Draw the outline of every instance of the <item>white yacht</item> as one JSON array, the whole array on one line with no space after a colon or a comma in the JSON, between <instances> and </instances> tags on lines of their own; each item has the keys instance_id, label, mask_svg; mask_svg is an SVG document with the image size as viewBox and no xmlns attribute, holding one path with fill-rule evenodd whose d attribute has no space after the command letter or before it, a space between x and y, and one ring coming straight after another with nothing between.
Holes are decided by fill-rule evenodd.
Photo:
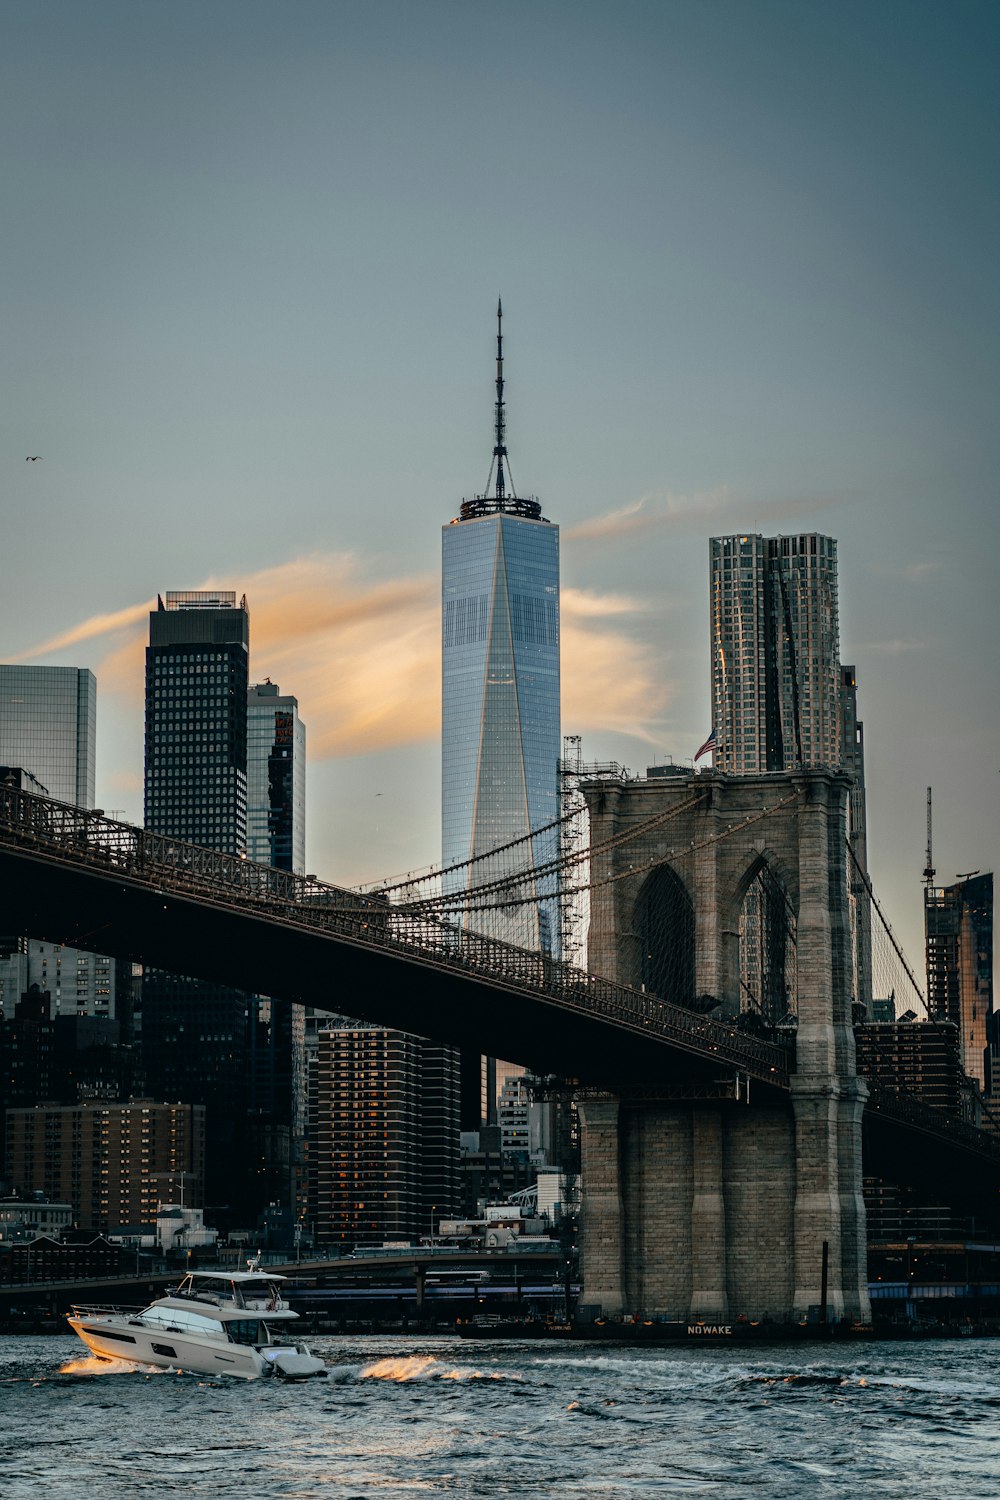
<instances>
[{"instance_id":1,"label":"white yacht","mask_svg":"<svg viewBox=\"0 0 1000 1500\"><path fill-rule=\"evenodd\" d=\"M249 1380L272 1373L287 1379L303 1379L327 1372L324 1362L311 1354L306 1345L288 1337L288 1326L299 1318L281 1297L282 1276L260 1271L252 1261L247 1272L197 1272L186 1275L177 1288L143 1309L77 1304L67 1316L69 1325L98 1358L130 1360L140 1364L205 1374L226 1374Z\"/></svg>"}]
</instances>

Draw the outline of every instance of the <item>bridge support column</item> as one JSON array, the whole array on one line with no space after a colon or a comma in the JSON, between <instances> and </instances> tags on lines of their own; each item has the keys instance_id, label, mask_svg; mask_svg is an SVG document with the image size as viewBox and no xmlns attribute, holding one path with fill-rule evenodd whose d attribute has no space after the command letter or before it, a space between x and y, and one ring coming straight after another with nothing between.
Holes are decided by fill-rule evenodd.
<instances>
[{"instance_id":1,"label":"bridge support column","mask_svg":"<svg viewBox=\"0 0 1000 1500\"><path fill-rule=\"evenodd\" d=\"M612 1316L624 1312L624 1243L625 1227L621 1175L621 1149L619 1133L619 1105L616 1100L579 1101L578 1108L581 1133L581 1170L585 1206L581 1218L581 1259L584 1270L584 1300Z\"/></svg>"},{"instance_id":2,"label":"bridge support column","mask_svg":"<svg viewBox=\"0 0 1000 1500\"><path fill-rule=\"evenodd\" d=\"M698 1109L692 1112L692 1180L691 1237L692 1281L690 1299L690 1315L713 1321L724 1321L728 1314L726 1258L726 1215L723 1172L723 1133L721 1112L717 1109Z\"/></svg>"},{"instance_id":3,"label":"bridge support column","mask_svg":"<svg viewBox=\"0 0 1000 1500\"><path fill-rule=\"evenodd\" d=\"M868 1089L864 1081L858 1078L841 1079L838 1106L838 1162L842 1243L842 1267L845 1317L867 1323L872 1318L868 1289L867 1248L867 1220L862 1191L862 1121Z\"/></svg>"},{"instance_id":4,"label":"bridge support column","mask_svg":"<svg viewBox=\"0 0 1000 1500\"><path fill-rule=\"evenodd\" d=\"M605 1316L632 1315L717 1323L739 1316L785 1320L791 1316L794 1177L794 1125L789 1106L758 1107L705 1101L675 1102L651 1099L581 1103L583 1198L581 1226L583 1306L599 1307Z\"/></svg>"},{"instance_id":5,"label":"bridge support column","mask_svg":"<svg viewBox=\"0 0 1000 1500\"><path fill-rule=\"evenodd\" d=\"M828 1317L839 1318L845 1314L842 1271L837 1112L837 1089L835 1080L793 1076L791 1082L795 1124L794 1286L793 1314L802 1317L820 1303L823 1243L828 1244Z\"/></svg>"},{"instance_id":6,"label":"bridge support column","mask_svg":"<svg viewBox=\"0 0 1000 1500\"><path fill-rule=\"evenodd\" d=\"M820 1301L822 1244L829 1244L827 1315L868 1320L865 1210L862 1199L861 1115L868 1088L857 1078L851 1010L851 962L844 831L846 789L841 782L813 778L799 782L798 859L800 897L797 951L798 977L798 1025L796 1041L796 1071L791 1080L795 1127L795 1273L794 1314L801 1316Z\"/></svg>"},{"instance_id":7,"label":"bridge support column","mask_svg":"<svg viewBox=\"0 0 1000 1500\"><path fill-rule=\"evenodd\" d=\"M865 1211L861 1191L861 1121L867 1090L862 1080L792 1076L791 1083L795 1123L795 1271L794 1314L801 1317L820 1302L823 1241L829 1245L827 1316L869 1321L870 1303L867 1292L867 1256Z\"/></svg>"}]
</instances>

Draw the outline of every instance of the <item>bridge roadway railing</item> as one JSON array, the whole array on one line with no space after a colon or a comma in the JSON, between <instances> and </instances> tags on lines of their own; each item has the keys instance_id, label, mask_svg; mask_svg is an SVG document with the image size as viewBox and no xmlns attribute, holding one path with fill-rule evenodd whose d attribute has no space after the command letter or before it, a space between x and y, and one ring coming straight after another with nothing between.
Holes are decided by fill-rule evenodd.
<instances>
[{"instance_id":1,"label":"bridge roadway railing","mask_svg":"<svg viewBox=\"0 0 1000 1500\"><path fill-rule=\"evenodd\" d=\"M386 898L347 890L106 818L100 811L88 811L5 786L0 790L0 845L32 850L104 873L116 873L157 890L231 909L252 910L286 924L291 923L435 965L448 972L462 971L518 992L528 992L628 1030L655 1037L703 1059L708 1058L779 1087L787 1087L794 1047L750 1034L651 995L590 974L574 966L432 917L395 910Z\"/></svg>"}]
</instances>

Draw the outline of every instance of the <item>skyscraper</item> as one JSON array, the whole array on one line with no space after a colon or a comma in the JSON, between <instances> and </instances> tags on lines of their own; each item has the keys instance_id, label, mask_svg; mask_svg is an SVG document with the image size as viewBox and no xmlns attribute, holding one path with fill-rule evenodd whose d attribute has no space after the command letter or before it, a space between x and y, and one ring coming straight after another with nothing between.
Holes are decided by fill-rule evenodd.
<instances>
[{"instance_id":1,"label":"skyscraper","mask_svg":"<svg viewBox=\"0 0 1000 1500\"><path fill-rule=\"evenodd\" d=\"M711 689L714 769L741 775L819 766L841 767L853 775L847 832L852 857L849 868L855 1000L867 1016L871 1006L871 934L867 871L863 725L857 715L857 681L854 667L840 663L837 544L832 537L811 533L773 537L747 533L710 539ZM749 891L741 922L741 971L746 991L772 1019L778 1019L786 980L782 973L780 899L765 878Z\"/></svg>"},{"instance_id":2,"label":"skyscraper","mask_svg":"<svg viewBox=\"0 0 1000 1500\"><path fill-rule=\"evenodd\" d=\"M987 1049L993 1005L993 875L976 873L946 887L925 887L925 919L928 1013L933 1020L954 1022L958 1029L962 1068L983 1089L987 1082Z\"/></svg>"},{"instance_id":3,"label":"skyscraper","mask_svg":"<svg viewBox=\"0 0 1000 1500\"><path fill-rule=\"evenodd\" d=\"M735 535L710 539L712 723L716 738L713 760L716 769L737 774L843 764L841 691L836 540L817 534L789 536Z\"/></svg>"},{"instance_id":4,"label":"skyscraper","mask_svg":"<svg viewBox=\"0 0 1000 1500\"><path fill-rule=\"evenodd\" d=\"M96 680L89 668L0 665L0 765L8 767L22 788L88 809L94 807L96 740ZM10 1017L19 995L35 984L51 994L56 1015L114 1016L116 963L109 958L18 935L0 936L0 1017Z\"/></svg>"},{"instance_id":5,"label":"skyscraper","mask_svg":"<svg viewBox=\"0 0 1000 1500\"><path fill-rule=\"evenodd\" d=\"M305 1015L302 1007L254 995L250 1000L249 1143L258 1164L258 1182L268 1203L277 1203L289 1213L304 1187L303 1149L306 1127ZM305 726L299 718L297 700L269 681L249 687L247 702L247 855L253 861L298 874L305 874Z\"/></svg>"},{"instance_id":6,"label":"skyscraper","mask_svg":"<svg viewBox=\"0 0 1000 1500\"><path fill-rule=\"evenodd\" d=\"M225 591L168 592L150 615L150 639L146 660L145 821L148 829L230 854L245 854L247 831L247 710L249 619L245 601ZM183 976L184 953L179 952L176 972L147 971L143 980L142 1049L148 1089L156 1098L206 1104L206 1192L209 1205L227 1204L238 1218L254 1205L245 1152L242 1148L249 1084L248 1038L250 998L243 992Z\"/></svg>"},{"instance_id":7,"label":"skyscraper","mask_svg":"<svg viewBox=\"0 0 1000 1500\"><path fill-rule=\"evenodd\" d=\"M457 1050L398 1031L358 1022L331 1022L318 1033L310 1128L313 1159L311 1206L317 1237L322 1244L346 1246L379 1244L388 1239L414 1239L430 1230L435 1211L447 1215L458 1210L458 1136Z\"/></svg>"},{"instance_id":8,"label":"skyscraper","mask_svg":"<svg viewBox=\"0 0 1000 1500\"><path fill-rule=\"evenodd\" d=\"M452 877L460 886L500 873L500 863L482 857L556 820L559 812L560 693L558 528L545 519L537 499L518 497L511 474L505 439L502 309L498 303L494 453L484 494L462 501L459 515L443 528L442 844L444 869L481 859L474 873ZM512 943L556 953L559 949L558 910L551 880L534 885L540 899L508 911L490 923L490 933ZM496 1082L486 1083L486 1113L495 1110ZM465 917L469 926L484 928L484 914L470 910ZM524 847L519 862L532 866L532 849Z\"/></svg>"},{"instance_id":9,"label":"skyscraper","mask_svg":"<svg viewBox=\"0 0 1000 1500\"><path fill-rule=\"evenodd\" d=\"M509 471L506 449L501 309L498 305L495 443L489 479L495 475L495 491L462 502L459 516L443 528L443 712L442 716L443 860L446 867L477 858L558 818L560 735L559 574L559 529L544 518L537 499L517 497ZM497 931L509 941L554 952L559 947L555 901L542 901L511 914ZM488 864L477 876L488 878ZM472 914L470 926L482 921Z\"/></svg>"},{"instance_id":10,"label":"skyscraper","mask_svg":"<svg viewBox=\"0 0 1000 1500\"><path fill-rule=\"evenodd\" d=\"M96 735L96 680L91 670L83 668L10 665L0 665L0 764L24 768L33 779L27 788L86 809L94 807Z\"/></svg>"},{"instance_id":11,"label":"skyscraper","mask_svg":"<svg viewBox=\"0 0 1000 1500\"><path fill-rule=\"evenodd\" d=\"M247 828L247 711L249 620L245 597L237 607L236 594L224 591L172 591L150 615L150 643L146 653L145 827L233 855L245 853Z\"/></svg>"},{"instance_id":12,"label":"skyscraper","mask_svg":"<svg viewBox=\"0 0 1000 1500\"><path fill-rule=\"evenodd\" d=\"M248 688L247 776L247 854L252 861L299 874L305 874L305 727L298 715L297 698L281 694L278 686L268 681Z\"/></svg>"}]
</instances>

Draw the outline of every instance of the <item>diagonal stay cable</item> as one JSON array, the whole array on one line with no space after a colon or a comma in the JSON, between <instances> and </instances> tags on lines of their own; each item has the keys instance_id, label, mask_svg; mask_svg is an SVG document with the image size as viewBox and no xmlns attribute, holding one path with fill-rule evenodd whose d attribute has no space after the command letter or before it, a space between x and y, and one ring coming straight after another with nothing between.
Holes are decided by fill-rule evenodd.
<instances>
[{"instance_id":1,"label":"diagonal stay cable","mask_svg":"<svg viewBox=\"0 0 1000 1500\"><path fill-rule=\"evenodd\" d=\"M422 873L412 874L389 883L378 882L360 888L365 894L386 897L397 891L403 891L485 862L522 845L532 843L535 839L555 830L580 815L583 809L575 808L556 819L514 839L485 852L443 867L430 866Z\"/></svg>"},{"instance_id":2,"label":"diagonal stay cable","mask_svg":"<svg viewBox=\"0 0 1000 1500\"><path fill-rule=\"evenodd\" d=\"M798 792L793 792L771 806L703 840L660 853L643 864L631 865L626 869L576 885L564 887L560 894L575 894L607 885L650 871L672 860L686 857L736 834L771 816L798 797ZM552 894L528 896L511 901L486 903L481 908L463 898L460 892L450 898L452 911L462 911L498 909L552 899Z\"/></svg>"},{"instance_id":3,"label":"diagonal stay cable","mask_svg":"<svg viewBox=\"0 0 1000 1500\"><path fill-rule=\"evenodd\" d=\"M553 875L635 840L655 828L688 811L706 798L707 793L699 793L675 806L600 842L549 860L537 866L529 866L493 881L463 888L459 891L432 896L409 903L399 903L395 910L416 912L443 909L488 909L472 907L468 899L529 885L549 875ZM549 892L543 895L527 895L512 904L553 899L557 893ZM569 894L588 887L564 887L560 894ZM502 851L496 850L487 858Z\"/></svg>"}]
</instances>

